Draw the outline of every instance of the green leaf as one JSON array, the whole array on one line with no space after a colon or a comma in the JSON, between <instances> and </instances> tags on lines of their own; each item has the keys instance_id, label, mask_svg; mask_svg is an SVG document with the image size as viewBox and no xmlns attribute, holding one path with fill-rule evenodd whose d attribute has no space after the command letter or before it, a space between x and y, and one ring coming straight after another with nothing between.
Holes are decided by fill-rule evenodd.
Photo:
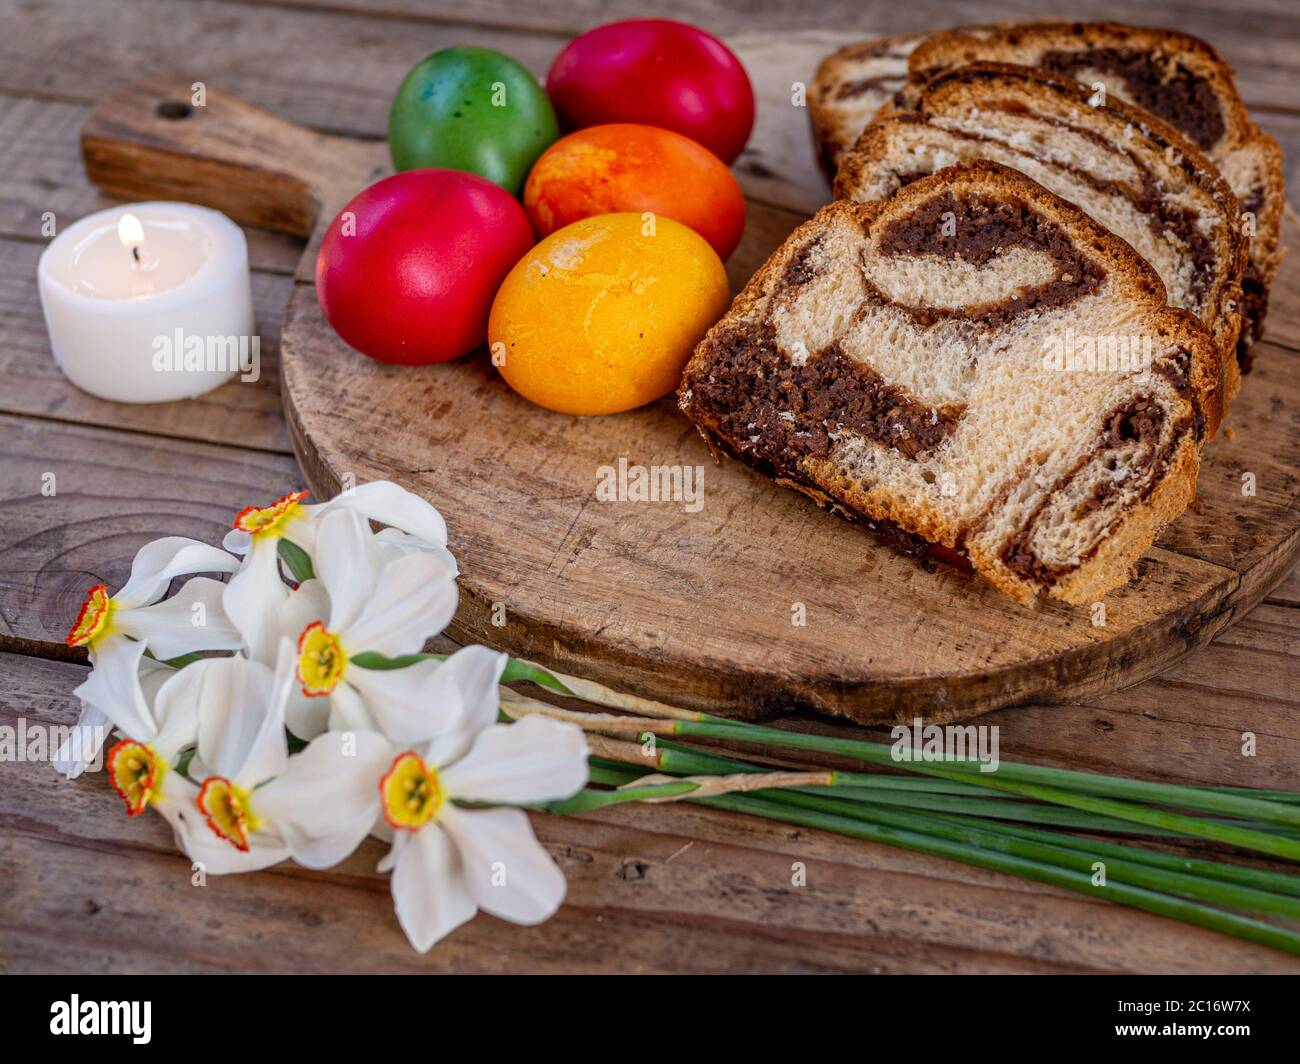
<instances>
[{"instance_id":1,"label":"green leaf","mask_svg":"<svg viewBox=\"0 0 1300 1064\"><path fill-rule=\"evenodd\" d=\"M278 542L278 550L279 556L296 582L301 583L314 577L314 569L310 558L305 551L285 538L281 537Z\"/></svg>"},{"instance_id":2,"label":"green leaf","mask_svg":"<svg viewBox=\"0 0 1300 1064\"><path fill-rule=\"evenodd\" d=\"M433 653L417 653L390 658L376 652L363 652L349 658L349 663L358 667L373 670L388 670L405 668L426 660L434 660L445 661L448 655Z\"/></svg>"},{"instance_id":3,"label":"green leaf","mask_svg":"<svg viewBox=\"0 0 1300 1064\"><path fill-rule=\"evenodd\" d=\"M148 657L162 664L172 668L179 669L203 659L203 655L196 653L182 655L169 659L158 659L147 648L144 653Z\"/></svg>"}]
</instances>

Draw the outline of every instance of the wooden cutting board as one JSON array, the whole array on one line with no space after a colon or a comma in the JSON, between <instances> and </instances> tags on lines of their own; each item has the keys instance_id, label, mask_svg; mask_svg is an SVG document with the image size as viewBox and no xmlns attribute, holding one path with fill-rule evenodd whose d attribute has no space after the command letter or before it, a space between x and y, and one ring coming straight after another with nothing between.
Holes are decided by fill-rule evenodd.
<instances>
[{"instance_id":1,"label":"wooden cutting board","mask_svg":"<svg viewBox=\"0 0 1300 1064\"><path fill-rule=\"evenodd\" d=\"M1096 607L1018 606L973 577L907 560L804 499L728 462L718 465L670 400L617 417L577 418L548 412L518 397L499 379L484 351L448 365L413 368L378 364L349 349L330 329L317 304L312 278L319 232L354 193L389 171L386 145L316 134L209 88L205 107L191 107L189 81L155 79L126 88L97 106L82 131L90 179L123 199L172 198L212 205L242 222L309 238L281 334L283 395L296 453L315 496L327 498L348 482L388 478L430 499L445 515L461 570L462 604L451 633L643 694L741 717L813 707L866 722L907 718L951 719L1010 704L1094 696L1150 677L1254 607L1300 557L1300 259L1288 257L1274 287L1268 337L1220 435L1205 451L1197 502L1140 561L1135 580ZM601 502L596 497L599 470L627 464L703 466L703 508L693 514L680 502ZM737 290L803 215L752 201L744 240L727 267ZM1296 247L1300 218L1288 208L1283 242ZM829 195L805 175L807 204ZM803 124L804 113L791 107L780 122Z\"/></svg>"}]
</instances>

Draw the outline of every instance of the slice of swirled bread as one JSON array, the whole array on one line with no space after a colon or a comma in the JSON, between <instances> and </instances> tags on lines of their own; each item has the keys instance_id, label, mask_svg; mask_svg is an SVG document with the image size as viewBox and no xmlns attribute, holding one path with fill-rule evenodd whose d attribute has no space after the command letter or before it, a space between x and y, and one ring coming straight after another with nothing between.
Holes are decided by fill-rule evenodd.
<instances>
[{"instance_id":1,"label":"slice of swirled bread","mask_svg":"<svg viewBox=\"0 0 1300 1064\"><path fill-rule=\"evenodd\" d=\"M694 352L679 391L679 406L712 444L842 513L874 527L893 542L917 544L943 558L959 557L1003 592L1026 602L1043 592L1072 603L1090 602L1124 582L1137 558L1192 499L1207 422L1217 421L1218 358L1212 338L1193 314L1167 306L1159 276L1133 249L1067 202L1015 171L983 160L919 179L888 200L865 204L837 200L795 231L760 270Z\"/></svg>"},{"instance_id":2,"label":"slice of swirled bread","mask_svg":"<svg viewBox=\"0 0 1300 1064\"><path fill-rule=\"evenodd\" d=\"M826 57L818 66L808 92L808 107L818 162L828 179L833 179L841 156L854 144L863 129L906 82L908 74L908 55L927 36L923 33L881 38L849 45Z\"/></svg>"},{"instance_id":3,"label":"slice of swirled bread","mask_svg":"<svg viewBox=\"0 0 1300 1064\"><path fill-rule=\"evenodd\" d=\"M1240 209L1237 199L1212 164L1171 127L1138 109L1114 100L1104 105L1081 83L1023 66L973 64L935 75L913 96L911 111L895 111L874 121L842 160L835 186L837 197L866 202L889 197L910 181L956 163L986 158L1013 167L1077 206L1128 243L1159 272L1172 305L1194 312L1213 334L1221 356L1224 407L1240 384L1236 350L1240 321L1241 282L1248 246L1238 227Z\"/></svg>"},{"instance_id":4,"label":"slice of swirled bread","mask_svg":"<svg viewBox=\"0 0 1300 1064\"><path fill-rule=\"evenodd\" d=\"M1268 292L1280 260L1279 237L1285 198L1281 150L1275 139L1259 130L1242 103L1231 69L1210 45L1185 33L1108 23L1043 22L970 27L933 34L918 46L909 57L910 82L903 94L912 99L927 79L950 68L976 62L995 62L1037 66L1094 87L1103 85L1107 95L1137 105L1173 127L1215 163L1248 214L1242 228L1251 236L1248 265L1244 276L1243 327L1238 351L1243 369L1249 369L1251 344L1260 336L1267 308Z\"/></svg>"}]
</instances>

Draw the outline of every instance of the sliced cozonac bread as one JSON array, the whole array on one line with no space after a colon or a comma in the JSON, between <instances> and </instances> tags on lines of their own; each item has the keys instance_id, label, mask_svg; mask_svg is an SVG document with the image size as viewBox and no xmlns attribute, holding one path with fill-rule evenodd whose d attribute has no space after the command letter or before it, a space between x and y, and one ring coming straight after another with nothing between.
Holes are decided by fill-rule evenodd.
<instances>
[{"instance_id":1,"label":"sliced cozonac bread","mask_svg":"<svg viewBox=\"0 0 1300 1064\"><path fill-rule=\"evenodd\" d=\"M1243 105L1231 70L1214 49L1200 39L1181 33L1109 23L1050 22L993 25L955 30L931 35L910 54L909 98L927 78L953 67L981 61L1037 66L1094 87L1103 85L1107 95L1139 106L1176 129L1213 161L1237 196L1245 213L1241 226L1250 239L1249 260L1243 283L1243 326L1239 354L1244 369L1249 369L1251 343L1261 335L1269 289L1280 259L1279 238L1284 199L1281 150L1276 141L1258 128Z\"/></svg>"},{"instance_id":2,"label":"sliced cozonac bread","mask_svg":"<svg viewBox=\"0 0 1300 1064\"><path fill-rule=\"evenodd\" d=\"M913 110L891 112L872 123L842 160L835 186L837 197L866 202L887 198L909 182L956 163L985 158L1014 167L1087 212L1096 221L1131 244L1160 274L1172 305L1194 312L1213 334L1221 356L1224 406L1240 384L1236 350L1240 321L1241 280L1248 246L1238 228L1240 204L1212 164L1171 128L1145 112L1115 100L1102 105L1085 85L1029 67L976 63L948 71L928 81L912 101Z\"/></svg>"},{"instance_id":3,"label":"sliced cozonac bread","mask_svg":"<svg viewBox=\"0 0 1300 1064\"><path fill-rule=\"evenodd\" d=\"M818 162L827 177L833 179L841 156L853 145L865 126L875 117L878 110L904 86L908 75L908 55L927 35L913 34L875 39L847 46L826 57L818 66L808 92L808 107Z\"/></svg>"},{"instance_id":4,"label":"sliced cozonac bread","mask_svg":"<svg viewBox=\"0 0 1300 1064\"><path fill-rule=\"evenodd\" d=\"M1014 170L978 161L917 180L888 200L865 204L837 200L795 231L760 270L694 352L679 391L679 406L713 445L899 544L967 564L1001 591L1026 602L1042 592L1071 603L1091 602L1126 580L1135 561L1192 499L1206 425L1217 420L1218 357L1211 336L1192 314L1169 307L1158 275L1134 250L1075 207Z\"/></svg>"}]
</instances>

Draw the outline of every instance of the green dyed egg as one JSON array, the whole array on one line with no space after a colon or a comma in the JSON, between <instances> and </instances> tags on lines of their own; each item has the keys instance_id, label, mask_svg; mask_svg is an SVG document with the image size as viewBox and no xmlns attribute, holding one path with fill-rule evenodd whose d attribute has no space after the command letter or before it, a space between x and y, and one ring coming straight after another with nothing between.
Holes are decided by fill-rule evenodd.
<instances>
[{"instance_id":1,"label":"green dyed egg","mask_svg":"<svg viewBox=\"0 0 1300 1064\"><path fill-rule=\"evenodd\" d=\"M534 161L560 135L551 103L535 77L516 61L491 49L466 46L440 50L421 61L405 77L394 99L389 121L389 147L397 171L426 167L446 168L476 173L517 196Z\"/></svg>"}]
</instances>

